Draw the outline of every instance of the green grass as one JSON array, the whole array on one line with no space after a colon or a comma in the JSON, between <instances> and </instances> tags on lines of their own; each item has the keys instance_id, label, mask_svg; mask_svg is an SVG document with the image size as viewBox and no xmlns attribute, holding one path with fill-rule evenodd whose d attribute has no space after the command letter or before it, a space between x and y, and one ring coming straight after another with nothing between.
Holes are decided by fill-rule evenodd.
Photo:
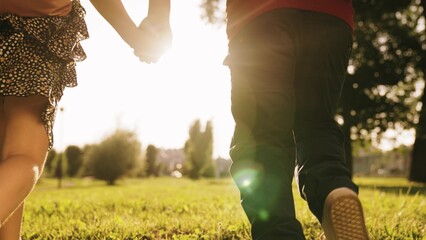
<instances>
[{"instance_id":1,"label":"green grass","mask_svg":"<svg viewBox=\"0 0 426 240\"><path fill-rule=\"evenodd\" d=\"M103 182L83 180L67 180L62 189L57 189L55 180L43 179L26 202L23 230L23 239L169 239L249 239L249 225L239 204L238 192L231 179L193 181L185 179L162 178L152 179L128 180L119 182L117 186L106 186ZM426 239L426 186L410 184L405 179L380 179L362 178L355 181L360 185L360 195L364 208L368 228L372 239ZM299 196L295 189L297 215L303 226L307 239L317 239L322 230L315 217L309 212L306 204Z\"/></svg>"}]
</instances>

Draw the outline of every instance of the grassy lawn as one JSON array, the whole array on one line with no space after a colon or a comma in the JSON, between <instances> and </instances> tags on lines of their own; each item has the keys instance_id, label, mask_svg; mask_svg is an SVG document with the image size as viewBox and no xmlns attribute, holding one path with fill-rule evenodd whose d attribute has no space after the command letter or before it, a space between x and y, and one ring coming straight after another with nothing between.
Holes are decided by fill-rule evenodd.
<instances>
[{"instance_id":1,"label":"grassy lawn","mask_svg":"<svg viewBox=\"0 0 426 240\"><path fill-rule=\"evenodd\" d=\"M55 180L43 179L38 185L26 203L26 211L24 216L23 239L192 239L249 239L249 225L239 204L238 192L231 179L219 180L206 180L192 181L188 179L160 178L152 179L124 180L119 182L117 186L107 186L102 182L78 179L66 180L62 189L57 189ZM372 240L381 239L426 239L426 185L409 184L405 179L384 178L386 179L357 178L356 182L360 185L360 197L365 209L367 225ZM307 239L317 239L322 230L315 218L309 211L306 203L299 196L294 187L298 219L302 222Z\"/></svg>"}]
</instances>

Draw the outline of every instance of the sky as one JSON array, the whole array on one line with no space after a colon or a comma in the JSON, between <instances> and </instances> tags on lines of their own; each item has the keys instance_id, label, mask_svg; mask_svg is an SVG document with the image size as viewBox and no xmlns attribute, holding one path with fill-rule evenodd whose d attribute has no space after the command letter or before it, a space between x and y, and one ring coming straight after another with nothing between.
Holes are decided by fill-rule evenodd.
<instances>
[{"instance_id":1,"label":"sky","mask_svg":"<svg viewBox=\"0 0 426 240\"><path fill-rule=\"evenodd\" d=\"M88 57L85 61L77 63L78 86L74 88L67 88L58 106L64 110L58 111L54 128L55 140L54 148L60 151L69 145L83 146L100 142L118 128L135 131L144 149L150 144L160 148L182 148L188 137L189 126L199 118L204 125L207 120L212 120L214 131L214 157L229 158L228 150L233 131L234 123L230 110L230 80L229 69L222 64L227 52L227 40L224 26L207 25L200 19L200 1L172 1L171 24L174 39L172 47L157 64L147 64L140 62L131 49L93 7L88 0L81 0L86 10L86 21L91 38L81 43ZM124 0L123 3L134 21L138 23L147 15L148 0L137 1L133 0Z\"/></svg>"}]
</instances>

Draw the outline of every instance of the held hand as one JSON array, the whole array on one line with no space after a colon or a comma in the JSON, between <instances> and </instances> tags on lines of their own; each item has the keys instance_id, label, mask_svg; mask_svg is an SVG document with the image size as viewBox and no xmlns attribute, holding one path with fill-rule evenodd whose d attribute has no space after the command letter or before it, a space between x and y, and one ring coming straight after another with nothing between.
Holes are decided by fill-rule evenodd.
<instances>
[{"instance_id":1,"label":"held hand","mask_svg":"<svg viewBox=\"0 0 426 240\"><path fill-rule=\"evenodd\" d=\"M134 49L134 54L139 57L140 61L148 63L154 63L158 61L171 46L172 42L172 34L171 29L169 24L161 25L154 21L150 17L146 17L141 23L138 28L138 39L133 47Z\"/></svg>"}]
</instances>

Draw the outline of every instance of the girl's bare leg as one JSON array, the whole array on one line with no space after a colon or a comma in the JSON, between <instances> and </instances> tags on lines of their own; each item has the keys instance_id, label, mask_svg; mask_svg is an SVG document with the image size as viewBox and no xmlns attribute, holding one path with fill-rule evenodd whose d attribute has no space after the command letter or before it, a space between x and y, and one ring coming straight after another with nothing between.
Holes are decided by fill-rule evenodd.
<instances>
[{"instance_id":1,"label":"girl's bare leg","mask_svg":"<svg viewBox=\"0 0 426 240\"><path fill-rule=\"evenodd\" d=\"M21 204L21 205L13 214L9 219L0 229L0 240L15 239L20 239L21 226L23 209L23 204ZM0 156L2 155L1 153L3 144L4 136L4 111L3 113L4 105L4 97L0 97ZM1 163L1 159L0 157L0 161Z\"/></svg>"},{"instance_id":2,"label":"girl's bare leg","mask_svg":"<svg viewBox=\"0 0 426 240\"><path fill-rule=\"evenodd\" d=\"M40 96L18 97L3 97L2 111L0 115L3 126L3 142L1 151L0 168L0 226L4 225L5 229L2 228L1 232L9 232L7 228L14 229L20 229L13 223L20 224L22 217L21 209L24 200L33 189L42 171L48 147L48 140L45 128L41 119L41 113L47 103L47 98ZM1 240L17 239L2 236ZM5 222L9 219L12 221L10 225ZM12 214L18 210L16 217Z\"/></svg>"},{"instance_id":3,"label":"girl's bare leg","mask_svg":"<svg viewBox=\"0 0 426 240\"><path fill-rule=\"evenodd\" d=\"M20 239L21 233L21 227L24 205L25 204L21 204L9 218L7 222L0 228L0 240L13 240Z\"/></svg>"},{"instance_id":4,"label":"girl's bare leg","mask_svg":"<svg viewBox=\"0 0 426 240\"><path fill-rule=\"evenodd\" d=\"M21 204L21 205L13 214L9 219L0 229L0 240L16 239L20 239L21 231L21 226L23 210L23 204ZM3 113L4 105L4 97L0 97L0 156L2 156L1 152L2 150L3 143L4 137L4 111ZM1 159L0 157L0 161L1 163Z\"/></svg>"}]
</instances>

